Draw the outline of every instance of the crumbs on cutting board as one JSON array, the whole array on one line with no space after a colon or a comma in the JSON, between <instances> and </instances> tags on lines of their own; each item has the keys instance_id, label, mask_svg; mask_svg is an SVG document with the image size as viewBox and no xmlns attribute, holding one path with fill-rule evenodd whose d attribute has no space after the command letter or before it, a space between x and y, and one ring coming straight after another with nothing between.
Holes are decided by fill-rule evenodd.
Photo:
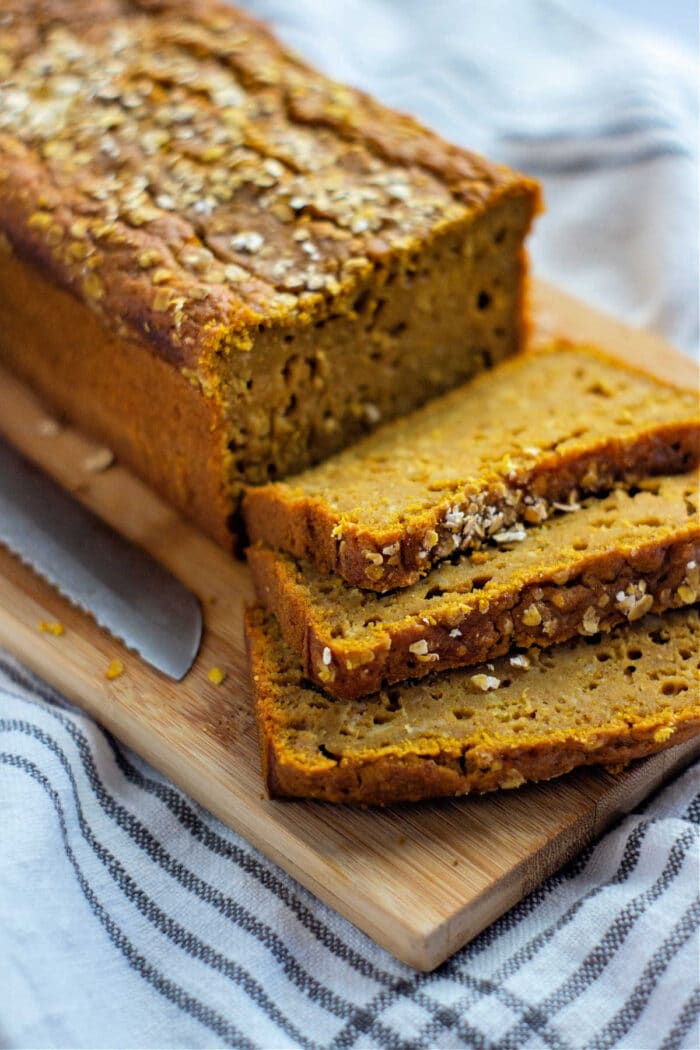
<instances>
[{"instance_id":1,"label":"crumbs on cutting board","mask_svg":"<svg viewBox=\"0 0 700 1050\"><path fill-rule=\"evenodd\" d=\"M114 462L114 454L110 449L103 447L95 450L91 452L82 459L82 466L84 470L90 473L98 473L108 469Z\"/></svg>"},{"instance_id":2,"label":"crumbs on cutting board","mask_svg":"<svg viewBox=\"0 0 700 1050\"><path fill-rule=\"evenodd\" d=\"M40 436L50 438L58 435L61 431L61 427L57 420L50 417L45 417L37 420L37 431Z\"/></svg>"},{"instance_id":3,"label":"crumbs on cutting board","mask_svg":"<svg viewBox=\"0 0 700 1050\"><path fill-rule=\"evenodd\" d=\"M121 676L124 672L125 668L121 660L116 658L111 660L105 672L105 678L111 681Z\"/></svg>"},{"instance_id":4,"label":"crumbs on cutting board","mask_svg":"<svg viewBox=\"0 0 700 1050\"><path fill-rule=\"evenodd\" d=\"M39 628L42 632L54 635L55 636L62 636L65 632L64 625L58 621L51 622L47 621L40 621Z\"/></svg>"},{"instance_id":5,"label":"crumbs on cutting board","mask_svg":"<svg viewBox=\"0 0 700 1050\"><path fill-rule=\"evenodd\" d=\"M208 672L207 676L210 682L216 685L222 684L226 677L226 672L217 666L213 666Z\"/></svg>"}]
</instances>

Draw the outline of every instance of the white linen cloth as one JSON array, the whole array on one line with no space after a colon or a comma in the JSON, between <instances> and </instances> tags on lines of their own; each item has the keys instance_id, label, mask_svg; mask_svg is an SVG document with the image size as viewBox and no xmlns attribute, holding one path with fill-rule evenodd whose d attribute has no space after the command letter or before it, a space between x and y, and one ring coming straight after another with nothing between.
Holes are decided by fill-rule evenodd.
<instances>
[{"instance_id":1,"label":"white linen cloth","mask_svg":"<svg viewBox=\"0 0 700 1050\"><path fill-rule=\"evenodd\" d=\"M0 1047L385 1047L389 1050L432 1047L670 1050L700 1046L698 977L700 765L691 769L532 894L434 973L420 974L398 963L9 657L0 655ZM692 353L698 337L696 100L691 61L613 23L588 22L584 7L548 0L294 0L258 0L249 6L275 23L285 40L340 80L348 80L421 117L453 139L542 177L548 205L531 245L538 273L635 323L653 326Z\"/></svg>"}]
</instances>

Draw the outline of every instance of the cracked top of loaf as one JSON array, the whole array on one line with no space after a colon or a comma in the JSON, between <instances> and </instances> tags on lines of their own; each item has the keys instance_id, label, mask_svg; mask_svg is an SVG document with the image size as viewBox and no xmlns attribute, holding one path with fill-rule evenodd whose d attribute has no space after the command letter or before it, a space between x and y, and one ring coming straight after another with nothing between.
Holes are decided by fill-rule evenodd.
<instances>
[{"instance_id":1,"label":"cracked top of loaf","mask_svg":"<svg viewBox=\"0 0 700 1050\"><path fill-rule=\"evenodd\" d=\"M443 141L408 117L386 109L367 96L320 75L282 47L263 25L237 10L209 0L9 0L0 12L0 229L15 250L100 313L119 333L144 335L160 354L179 365L193 363L215 348L248 350L258 325L304 323L352 308L353 292L381 260L414 254L443 230L465 222L506 194L538 196L536 182Z\"/></svg>"}]
</instances>

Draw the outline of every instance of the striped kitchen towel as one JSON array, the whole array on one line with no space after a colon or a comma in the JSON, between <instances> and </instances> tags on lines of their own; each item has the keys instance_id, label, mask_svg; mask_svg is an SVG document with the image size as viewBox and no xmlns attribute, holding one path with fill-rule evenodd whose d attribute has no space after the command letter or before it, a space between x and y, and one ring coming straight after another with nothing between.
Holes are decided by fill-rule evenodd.
<instances>
[{"instance_id":1,"label":"striped kitchen towel","mask_svg":"<svg viewBox=\"0 0 700 1050\"><path fill-rule=\"evenodd\" d=\"M556 1050L619 1047L649 1050L698 1047L698 871L700 859L700 763L533 893L433 974L417 973L395 961L47 687L11 659L0 659L0 811L3 833L0 873L0 1045L4 1047L380 1047L395 1050L423 1047L475 1047L492 1050L550 1047Z\"/></svg>"},{"instance_id":2,"label":"striped kitchen towel","mask_svg":"<svg viewBox=\"0 0 700 1050\"><path fill-rule=\"evenodd\" d=\"M432 974L417 973L394 960L7 655L0 658L0 1047L294 1047L408 1050L436 1047L668 1050L700 1047L698 966L700 914L700 764L690 769ZM542 177L549 206L532 245L538 272L635 323L651 325L690 351L698 344L696 93L691 65L682 55L585 17L585 6L556 0L312 0L256 0L248 6L272 21L290 44L332 73L417 114L452 138Z\"/></svg>"}]
</instances>

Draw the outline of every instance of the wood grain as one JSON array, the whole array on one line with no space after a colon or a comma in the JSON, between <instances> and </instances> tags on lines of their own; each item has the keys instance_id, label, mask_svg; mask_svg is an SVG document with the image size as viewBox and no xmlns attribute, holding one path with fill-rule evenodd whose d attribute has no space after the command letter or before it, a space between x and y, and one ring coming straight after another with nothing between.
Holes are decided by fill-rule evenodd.
<instances>
[{"instance_id":1,"label":"wood grain","mask_svg":"<svg viewBox=\"0 0 700 1050\"><path fill-rule=\"evenodd\" d=\"M94 510L154 554L200 596L205 612L205 642L192 670L181 683L173 683L147 666L0 548L0 642L211 811L398 958L419 969L432 969L468 941L616 819L700 753L698 739L646 760L616 777L601 770L580 771L547 785L534 785L500 795L358 812L316 803L268 801L263 795L242 636L241 613L253 593L246 567L226 556L119 465L94 476L82 466L94 444L69 427L44 437L40 422L46 415L31 393L13 379L0 372L0 427L7 437ZM653 335L630 330L549 287L539 284L533 291L537 339L548 333L590 340L663 375L691 385L695 380L694 366ZM39 632L41 620L60 620L67 630L60 638ZM104 672L114 656L124 661L125 675L107 682ZM213 686L206 674L215 665L228 673L223 685Z\"/></svg>"}]
</instances>

